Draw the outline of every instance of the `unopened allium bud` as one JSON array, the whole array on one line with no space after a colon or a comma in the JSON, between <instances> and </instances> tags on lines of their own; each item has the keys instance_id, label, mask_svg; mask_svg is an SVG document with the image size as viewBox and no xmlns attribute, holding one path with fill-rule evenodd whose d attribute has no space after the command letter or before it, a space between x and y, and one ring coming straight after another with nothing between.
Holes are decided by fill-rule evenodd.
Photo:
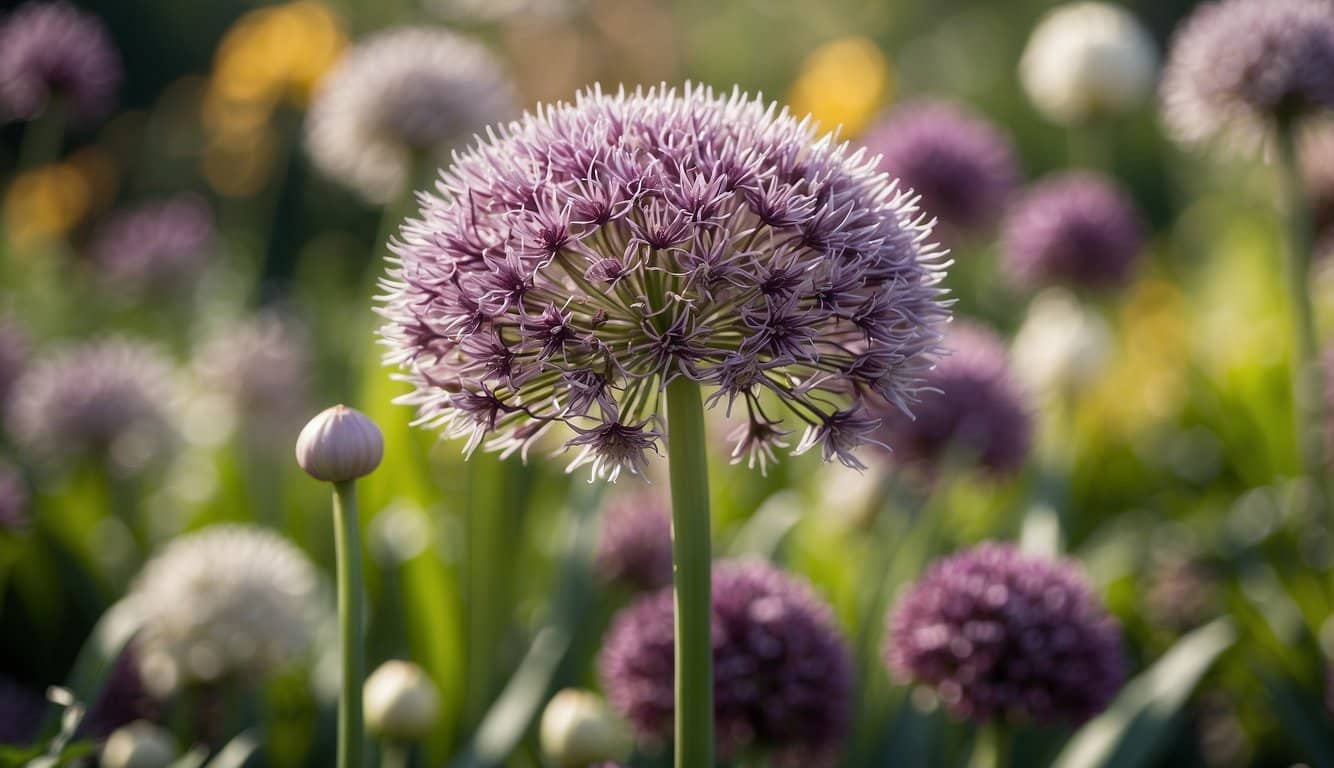
<instances>
[{"instance_id":1,"label":"unopened allium bud","mask_svg":"<svg viewBox=\"0 0 1334 768\"><path fill-rule=\"evenodd\" d=\"M57 99L70 117L82 120L100 117L108 111L122 74L121 61L110 35L101 21L66 2L29 2L7 16L0 25L0 119L30 120L39 116Z\"/></svg>"},{"instance_id":2,"label":"unopened allium bud","mask_svg":"<svg viewBox=\"0 0 1334 768\"><path fill-rule=\"evenodd\" d=\"M384 450L384 439L379 427L361 412L338 404L318 414L302 430L296 443L296 458L301 468L316 479L334 483L354 480L370 473L380 465Z\"/></svg>"},{"instance_id":3,"label":"unopened allium bud","mask_svg":"<svg viewBox=\"0 0 1334 768\"><path fill-rule=\"evenodd\" d=\"M423 739L436 727L440 711L440 697L436 684L420 666L407 661L390 660L378 667L366 680L364 688L365 725L369 732L385 740L408 743Z\"/></svg>"},{"instance_id":4,"label":"unopened allium bud","mask_svg":"<svg viewBox=\"0 0 1334 768\"><path fill-rule=\"evenodd\" d=\"M583 768L608 761L620 761L626 759L634 746L627 726L597 694L585 690L565 689L556 694L547 705L540 722L539 735L542 752L559 768Z\"/></svg>"},{"instance_id":5,"label":"unopened allium bud","mask_svg":"<svg viewBox=\"0 0 1334 768\"><path fill-rule=\"evenodd\" d=\"M570 470L589 464L599 477L642 472L661 441L662 392L678 376L694 380L710 392L709 403L746 411L748 427L737 436L738 452L767 457L793 428L804 430L793 452L817 450L825 459L863 468L854 450L868 442L879 422L866 409L871 394L905 407L916 398L919 376L930 366L947 309L941 304L939 251L929 240L931 225L911 194L878 171L867 152L816 134L813 126L762 100L690 85L607 95L596 87L489 132L487 140L458 155L431 192L418 195L422 210L399 229L383 307L387 359L415 389L399 401L417 407L419 423L506 455L523 452L554 424L571 430L565 446L576 451Z\"/></svg>"},{"instance_id":6,"label":"unopened allium bud","mask_svg":"<svg viewBox=\"0 0 1334 768\"><path fill-rule=\"evenodd\" d=\"M178 749L170 733L158 725L144 721L136 721L113 732L108 738L102 750L100 765L104 768L167 768L177 758Z\"/></svg>"},{"instance_id":7,"label":"unopened allium bud","mask_svg":"<svg viewBox=\"0 0 1334 768\"><path fill-rule=\"evenodd\" d=\"M1068 125L1081 123L1093 118L1127 112L1141 105L1152 91L1157 71L1158 57L1154 41L1134 15L1122 7L1102 2L1077 2L1060 6L1047 13L1034 29L1019 64L1020 81L1033 105L1051 122Z\"/></svg>"},{"instance_id":8,"label":"unopened allium bud","mask_svg":"<svg viewBox=\"0 0 1334 768\"><path fill-rule=\"evenodd\" d=\"M1174 34L1161 87L1164 121L1170 134L1179 141L1193 143L1223 135L1239 143L1252 145L1278 121L1334 108L1334 4L1328 0L1225 0L1200 4Z\"/></svg>"}]
</instances>

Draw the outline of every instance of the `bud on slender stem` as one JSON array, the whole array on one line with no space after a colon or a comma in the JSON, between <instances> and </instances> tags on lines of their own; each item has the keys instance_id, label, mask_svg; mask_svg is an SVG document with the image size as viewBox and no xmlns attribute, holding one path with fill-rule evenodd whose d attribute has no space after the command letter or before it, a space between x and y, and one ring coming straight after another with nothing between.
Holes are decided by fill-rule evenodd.
<instances>
[{"instance_id":1,"label":"bud on slender stem","mask_svg":"<svg viewBox=\"0 0 1334 768\"><path fill-rule=\"evenodd\" d=\"M559 768L580 768L601 763L622 761L628 757L632 744L625 725L598 695L588 691L573 689L565 689L556 694L545 709L540 724L540 742L543 753Z\"/></svg>"},{"instance_id":2,"label":"bud on slender stem","mask_svg":"<svg viewBox=\"0 0 1334 768\"><path fill-rule=\"evenodd\" d=\"M390 660L378 667L367 679L364 691L366 725L369 732L383 740L397 742L416 742L426 737L436 725L440 710L440 698L436 685L421 667L413 663L399 660Z\"/></svg>"},{"instance_id":3,"label":"bud on slender stem","mask_svg":"<svg viewBox=\"0 0 1334 768\"><path fill-rule=\"evenodd\" d=\"M375 470L382 460L384 449L383 435L378 427L363 413L340 404L325 410L312 419L302 430L296 444L297 463L310 475L319 480L336 483L358 479Z\"/></svg>"}]
</instances>

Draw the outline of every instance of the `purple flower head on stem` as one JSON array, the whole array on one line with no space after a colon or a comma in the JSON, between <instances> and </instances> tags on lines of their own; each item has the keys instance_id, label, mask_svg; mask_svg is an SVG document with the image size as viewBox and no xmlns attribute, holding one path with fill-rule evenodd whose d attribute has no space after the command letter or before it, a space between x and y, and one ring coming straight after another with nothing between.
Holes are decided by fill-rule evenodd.
<instances>
[{"instance_id":1,"label":"purple flower head on stem","mask_svg":"<svg viewBox=\"0 0 1334 768\"><path fill-rule=\"evenodd\" d=\"M944 337L948 353L927 376L924 383L928 389L910 415L893 408L885 409L882 433L884 443L894 446L893 460L933 472L944 468L953 460L974 464L996 475L1008 475L1020 469L1027 459L1032 441L1032 414L1011 372L1007 348L1001 338L990 330L972 323L955 323Z\"/></svg>"},{"instance_id":2,"label":"purple flower head on stem","mask_svg":"<svg viewBox=\"0 0 1334 768\"><path fill-rule=\"evenodd\" d=\"M1224 0L1201 4L1174 34L1161 86L1164 120L1170 134L1179 141L1193 144L1221 135L1243 144L1253 145L1276 121L1334 108L1334 6L1330 0Z\"/></svg>"},{"instance_id":3,"label":"purple flower head on stem","mask_svg":"<svg viewBox=\"0 0 1334 768\"><path fill-rule=\"evenodd\" d=\"M165 293L190 287L208 263L209 251L215 235L211 211L203 200L195 195L182 195L137 206L114 215L100 228L91 247L92 259L102 275L112 287L134 293L152 292Z\"/></svg>"},{"instance_id":4,"label":"purple flower head on stem","mask_svg":"<svg viewBox=\"0 0 1334 768\"><path fill-rule=\"evenodd\" d=\"M599 574L606 581L622 585L639 592L655 590L671 585L673 577L673 564L670 513L664 498L647 489L616 495L606 507L596 562Z\"/></svg>"},{"instance_id":5,"label":"purple flower head on stem","mask_svg":"<svg viewBox=\"0 0 1334 768\"><path fill-rule=\"evenodd\" d=\"M1127 674L1119 625L1110 617L1075 564L1026 555L1009 545L986 543L936 562L891 611L886 652L889 669L902 680L932 687L951 713L975 722L1018 721L1080 723L1103 711L1120 689Z\"/></svg>"},{"instance_id":6,"label":"purple flower head on stem","mask_svg":"<svg viewBox=\"0 0 1334 768\"><path fill-rule=\"evenodd\" d=\"M7 117L23 120L34 120L56 101L69 117L78 120L97 119L109 111L122 74L120 57L108 32L100 20L79 10L69 3L59 2L31 2L17 9L0 22L0 110Z\"/></svg>"},{"instance_id":7,"label":"purple flower head on stem","mask_svg":"<svg viewBox=\"0 0 1334 768\"><path fill-rule=\"evenodd\" d=\"M836 763L846 734L852 678L850 655L830 609L805 582L760 561L722 563L714 569L712 620L715 714L719 752L726 757L757 749L769 753L777 767L828 766ZM670 740L674 710L674 609L672 589L667 588L641 599L618 614L606 636L599 660L600 675L610 703L634 726L641 740L654 745Z\"/></svg>"},{"instance_id":8,"label":"purple flower head on stem","mask_svg":"<svg viewBox=\"0 0 1334 768\"><path fill-rule=\"evenodd\" d=\"M85 458L104 461L118 471L134 471L165 457L177 435L173 409L178 397L176 375L172 365L156 347L139 341L115 337L65 346L32 363L13 387L7 410L7 427L18 446L40 461Z\"/></svg>"},{"instance_id":9,"label":"purple flower head on stem","mask_svg":"<svg viewBox=\"0 0 1334 768\"><path fill-rule=\"evenodd\" d=\"M402 193L419 155L430 155L440 162L447 162L450 151L463 145L484 126L508 117L515 111L513 90L498 61L483 45L441 28L410 27L379 32L358 45L323 80L311 108L307 124L306 147L315 165L326 174L355 190L374 203L389 203Z\"/></svg>"},{"instance_id":10,"label":"purple flower head on stem","mask_svg":"<svg viewBox=\"0 0 1334 768\"><path fill-rule=\"evenodd\" d=\"M419 423L504 453L521 450L549 424L564 424L576 434L565 445L601 476L640 471L659 443L662 389L678 376L711 388L710 403L744 408L753 426L738 438L741 453L770 458L784 411L806 429L795 452L818 448L825 458L858 465L852 450L872 438L867 396L908 404L936 350L943 319L940 253L927 241L930 226L912 196L875 168L868 158L761 100L691 86L606 95L596 88L491 131L486 140L457 157L392 244L395 257L382 297L388 360L416 390L399 401L417 407Z\"/></svg>"},{"instance_id":11,"label":"purple flower head on stem","mask_svg":"<svg viewBox=\"0 0 1334 768\"><path fill-rule=\"evenodd\" d=\"M1124 285L1130 278L1144 245L1144 226L1141 215L1131 199L1111 179L1089 172L1071 170L1042 179L1026 192L1007 214L1002 241L1004 267L1015 284L1029 288L1057 284L1085 290L1106 290Z\"/></svg>"},{"instance_id":12,"label":"purple flower head on stem","mask_svg":"<svg viewBox=\"0 0 1334 768\"><path fill-rule=\"evenodd\" d=\"M1011 141L994 125L960 105L928 101L904 105L896 110L881 124L872 128L863 140L870 151L881 155L881 169L921 196L923 207L938 219L943 236L951 240L985 233L996 221L1019 180L1018 164Z\"/></svg>"}]
</instances>

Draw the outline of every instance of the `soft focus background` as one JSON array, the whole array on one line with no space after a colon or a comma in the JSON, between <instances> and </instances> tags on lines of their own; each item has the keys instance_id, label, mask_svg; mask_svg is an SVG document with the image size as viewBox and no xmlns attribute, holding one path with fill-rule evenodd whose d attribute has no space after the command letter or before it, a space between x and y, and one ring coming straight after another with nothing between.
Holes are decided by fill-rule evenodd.
<instances>
[{"instance_id":1,"label":"soft focus background","mask_svg":"<svg viewBox=\"0 0 1334 768\"><path fill-rule=\"evenodd\" d=\"M1014 143L1025 184L1078 161L1116 177L1145 215L1149 244L1128 285L1090 297L1017 288L998 273L995 235L957 245L949 278L959 314L986 321L1011 342L1028 320L1029 347L1012 360L1036 418L1035 448L1021 471L1002 477L948 468L927 497L880 464L863 475L807 457L782 459L765 475L730 464L722 440L712 461L716 553L761 555L807 577L830 603L859 658L858 705L847 765L955 765L962 731L930 701L892 682L879 660L884 604L934 556L992 537L1077 557L1125 630L1133 675L1149 670L1191 632L1226 614L1233 631L1222 644L1185 646L1108 725L1123 747L1119 765L1238 766L1334 763L1324 658L1334 649L1330 529L1291 501L1297 471L1273 174L1259 161L1188 155L1164 139L1154 100L1100 125L1092 142L1041 117L1020 88L1016 69L1026 39L1049 3L1035 0L746 0L356 0L282 3L106 0L77 4L105 21L125 64L115 109L106 117L69 124L62 144L30 165L21 156L35 122L0 126L0 329L23 336L24 368L64 353L93 364L81 341L125 336L153 345L166 368L149 400L165 412L171 438L118 441L101 461L60 457L10 434L0 448L29 497L14 521L0 521L0 697L64 684L94 710L81 735L93 738L140 716L168 724L179 737L223 743L242 731L263 734L256 766L331 765L335 668L323 634L301 662L231 689L157 697L147 690L98 712L107 612L126 592L146 557L180 534L221 522L255 523L282 532L330 576L333 550L326 488L301 473L290 456L296 432L311 414L337 401L357 405L384 428L387 462L361 486L370 605L369 661L409 657L428 670L443 695L438 723L418 755L419 765L540 765L531 718L555 687L597 687L593 660L610 615L629 598L592 572L599 501L642 489L637 477L605 489L563 472L569 457L502 463L489 454L464 463L459 445L414 428L372 341L371 282L383 265L386 214L315 170L302 147L303 115L317 82L352 42L383 27L444 24L485 44L501 59L523 106L570 97L581 87L693 82L765 93L855 140L897 105L925 95L959 101L995 122ZM131 207L169 199L180 207L170 235L131 231L126 249L155 236L181 238L201 262L166 282L103 269L108 225ZM1189 0L1127 2L1162 48ZM520 723L499 750L473 739L507 683L506 705ZM1047 764L1069 731L1036 729L1022 736L1020 765ZM1062 353L1063 336L1090 324L1100 328L1077 354ZM78 370L57 402L45 418L76 407Z\"/></svg>"}]
</instances>

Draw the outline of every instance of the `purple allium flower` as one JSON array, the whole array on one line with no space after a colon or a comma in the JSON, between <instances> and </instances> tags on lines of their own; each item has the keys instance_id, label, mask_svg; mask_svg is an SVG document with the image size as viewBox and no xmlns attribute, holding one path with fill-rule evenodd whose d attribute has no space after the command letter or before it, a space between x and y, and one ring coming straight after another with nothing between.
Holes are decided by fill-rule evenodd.
<instances>
[{"instance_id":1,"label":"purple allium flower","mask_svg":"<svg viewBox=\"0 0 1334 768\"><path fill-rule=\"evenodd\" d=\"M1002 258L1015 284L1027 286L1061 284L1075 288L1094 290L1118 287L1129 280L1144 244L1144 225L1140 214L1133 202L1111 179L1089 172L1071 171L1056 174L1041 180L1025 193L1008 213L1004 225Z\"/></svg>"},{"instance_id":2,"label":"purple allium flower","mask_svg":"<svg viewBox=\"0 0 1334 768\"><path fill-rule=\"evenodd\" d=\"M1012 376L1007 349L1002 339L989 329L972 323L955 323L946 334L945 343L948 354L928 373L924 383L936 392L925 393L910 415L889 407L883 415L882 441L894 447L893 459L930 471L941 469L954 457L999 475L1014 473L1024 465L1032 443L1033 419L1026 399Z\"/></svg>"},{"instance_id":3,"label":"purple allium flower","mask_svg":"<svg viewBox=\"0 0 1334 768\"><path fill-rule=\"evenodd\" d=\"M0 410L8 398L10 389L23 370L29 358L30 344L28 334L11 315L0 313Z\"/></svg>"},{"instance_id":4,"label":"purple allium flower","mask_svg":"<svg viewBox=\"0 0 1334 768\"><path fill-rule=\"evenodd\" d=\"M41 695L4 676L0 676L0 745L28 746L38 735L38 731L46 708L46 702Z\"/></svg>"},{"instance_id":5,"label":"purple allium flower","mask_svg":"<svg viewBox=\"0 0 1334 768\"><path fill-rule=\"evenodd\" d=\"M681 375L714 389L709 403L744 404L753 429L740 439L750 452L765 454L780 431L768 409L787 410L806 426L796 453L818 447L826 458L861 467L852 449L868 441L875 425L863 401L871 393L902 406L915 399L920 374L930 365L946 310L941 303L939 255L911 196L874 168L865 153L814 135L811 125L737 91L725 97L690 84L681 92L665 87L608 96L596 88L498 129L455 161L392 246L397 262L383 286L389 360L417 390L399 401L418 407L418 422L468 439L467 451L482 443L506 454L522 451L551 424L567 424L577 435L565 444L603 475L639 471L657 445L661 394L666 383Z\"/></svg>"},{"instance_id":6,"label":"purple allium flower","mask_svg":"<svg viewBox=\"0 0 1334 768\"><path fill-rule=\"evenodd\" d=\"M1334 2L1327 0L1224 0L1200 5L1178 29L1173 38L1161 88L1164 118L1168 131L1180 142L1199 142L1220 134L1251 144L1275 121L1334 108Z\"/></svg>"},{"instance_id":7,"label":"purple allium flower","mask_svg":"<svg viewBox=\"0 0 1334 768\"><path fill-rule=\"evenodd\" d=\"M240 424L248 445L288 449L305 422L309 409L307 401L307 381L310 362L306 334L292 320L276 312L266 312L220 328L202 343L194 357L193 369L198 382L207 393L222 398Z\"/></svg>"},{"instance_id":8,"label":"purple allium flower","mask_svg":"<svg viewBox=\"0 0 1334 768\"><path fill-rule=\"evenodd\" d=\"M37 459L62 459L85 457L108 461L115 468L131 472L161 458L174 441L176 433L172 410L177 393L174 368L156 347L144 342L119 337L68 345L32 363L15 384L8 404L7 427L18 445Z\"/></svg>"},{"instance_id":9,"label":"purple allium flower","mask_svg":"<svg viewBox=\"0 0 1334 768\"><path fill-rule=\"evenodd\" d=\"M15 531L26 527L28 520L27 506L29 495L25 481L16 469L5 461L0 460L0 531Z\"/></svg>"},{"instance_id":10,"label":"purple allium flower","mask_svg":"<svg viewBox=\"0 0 1334 768\"><path fill-rule=\"evenodd\" d=\"M109 111L122 74L120 57L109 34L99 19L80 11L67 2L31 2L17 9L0 23L0 109L7 117L28 120L38 117L56 99L71 118L83 120L101 117Z\"/></svg>"},{"instance_id":11,"label":"purple allium flower","mask_svg":"<svg viewBox=\"0 0 1334 768\"><path fill-rule=\"evenodd\" d=\"M1038 723L1081 722L1103 711L1124 683L1126 672L1121 632L1074 563L1027 556L1008 544L986 543L936 562L891 611L886 651L889 668L903 680L931 686L955 715L977 722L993 720L1030 720Z\"/></svg>"},{"instance_id":12,"label":"purple allium flower","mask_svg":"<svg viewBox=\"0 0 1334 768\"><path fill-rule=\"evenodd\" d=\"M846 730L852 681L849 654L830 610L806 583L758 560L720 564L713 572L713 604L712 619L715 714L720 753L727 755L757 749L771 753L777 766L831 766L840 752ZM674 606L672 589L665 588L636 602L618 614L608 632L599 659L600 675L610 703L633 724L642 740L658 744L670 739L674 713Z\"/></svg>"},{"instance_id":13,"label":"purple allium flower","mask_svg":"<svg viewBox=\"0 0 1334 768\"><path fill-rule=\"evenodd\" d=\"M943 102L921 102L900 107L886 121L871 129L863 141L871 151L882 155L880 167L906 187L921 195L923 207L938 219L948 240L982 233L996 221L1019 180L1018 164L1011 141L993 124L960 105Z\"/></svg>"},{"instance_id":14,"label":"purple allium flower","mask_svg":"<svg viewBox=\"0 0 1334 768\"><path fill-rule=\"evenodd\" d=\"M130 291L168 291L189 285L207 264L214 233L212 215L206 203L195 195L182 195L141 205L115 214L100 228L91 247L91 256L98 269L113 286Z\"/></svg>"},{"instance_id":15,"label":"purple allium flower","mask_svg":"<svg viewBox=\"0 0 1334 768\"><path fill-rule=\"evenodd\" d=\"M618 495L607 505L596 560L597 570L604 580L626 586L636 591L651 591L670 585L673 579L673 563L670 513L664 499L647 489Z\"/></svg>"},{"instance_id":16,"label":"purple allium flower","mask_svg":"<svg viewBox=\"0 0 1334 768\"><path fill-rule=\"evenodd\" d=\"M438 163L447 163L450 151L463 145L484 126L509 117L515 110L515 95L499 61L482 45L441 28L401 28L378 33L353 49L322 81L308 116L306 145L313 162L327 175L343 183L377 204L389 203L402 194L411 177L418 155L429 155Z\"/></svg>"}]
</instances>

